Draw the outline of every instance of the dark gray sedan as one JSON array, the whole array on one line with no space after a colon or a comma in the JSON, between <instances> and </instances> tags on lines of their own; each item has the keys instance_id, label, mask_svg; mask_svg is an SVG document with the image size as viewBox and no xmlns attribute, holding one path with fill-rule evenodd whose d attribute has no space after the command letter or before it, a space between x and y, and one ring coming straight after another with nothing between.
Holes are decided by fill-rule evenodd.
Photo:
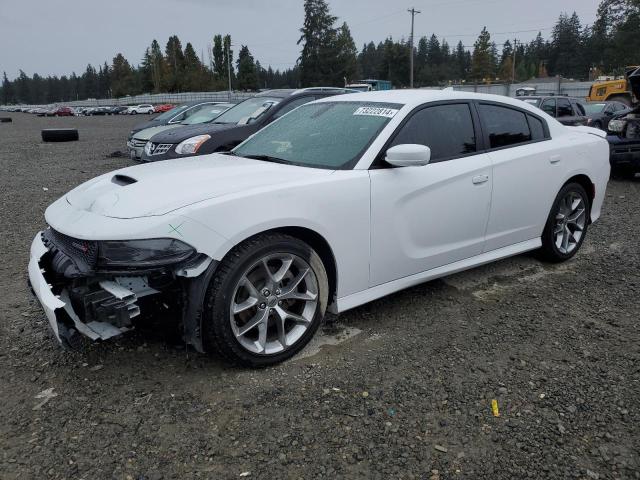
<instances>
[{"instance_id":1,"label":"dark gray sedan","mask_svg":"<svg viewBox=\"0 0 640 480\"><path fill-rule=\"evenodd\" d=\"M588 125L594 128L602 129L606 131L610 120L616 116L630 111L629 107L621 102L613 101L608 101L604 102L595 102L583 104L588 118Z\"/></svg>"}]
</instances>

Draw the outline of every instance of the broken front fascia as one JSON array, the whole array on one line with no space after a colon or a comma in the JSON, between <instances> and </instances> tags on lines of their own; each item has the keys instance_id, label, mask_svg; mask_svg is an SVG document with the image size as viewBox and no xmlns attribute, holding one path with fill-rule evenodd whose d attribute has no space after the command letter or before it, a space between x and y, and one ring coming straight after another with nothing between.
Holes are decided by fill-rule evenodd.
<instances>
[{"instance_id":1,"label":"broken front fascia","mask_svg":"<svg viewBox=\"0 0 640 480\"><path fill-rule=\"evenodd\" d=\"M202 309L206 288L218 263L205 255L199 254L179 264L141 270L133 269L122 272L95 272L69 267L69 263L74 261L68 256L57 262L57 271L52 265L56 252L46 245L41 231L32 242L29 265L29 282L33 292L41 304L56 339L65 346L73 347L77 338L76 331L94 340L105 340L121 334L133 328L131 320L140 314L138 299L177 290L182 295L173 295L169 301L181 302L185 341L199 351L203 351L201 332ZM164 276L161 288L149 281L151 276L161 272ZM72 272L72 277L61 276L60 268L65 272Z\"/></svg>"}]
</instances>

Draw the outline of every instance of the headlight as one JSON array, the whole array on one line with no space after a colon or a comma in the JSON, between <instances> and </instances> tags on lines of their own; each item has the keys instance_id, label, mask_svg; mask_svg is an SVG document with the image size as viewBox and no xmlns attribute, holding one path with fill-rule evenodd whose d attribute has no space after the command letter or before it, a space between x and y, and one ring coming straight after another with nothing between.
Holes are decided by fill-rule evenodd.
<instances>
[{"instance_id":1,"label":"headlight","mask_svg":"<svg viewBox=\"0 0 640 480\"><path fill-rule=\"evenodd\" d=\"M196 252L193 248L180 240L169 238L162 238L158 239L117 241L98 241L98 266L103 267L151 267L175 264L185 260Z\"/></svg>"},{"instance_id":2,"label":"headlight","mask_svg":"<svg viewBox=\"0 0 640 480\"><path fill-rule=\"evenodd\" d=\"M623 132L626 125L626 121L624 120L611 120L609 123L608 127L609 131L616 133L620 133Z\"/></svg>"},{"instance_id":3,"label":"headlight","mask_svg":"<svg viewBox=\"0 0 640 480\"><path fill-rule=\"evenodd\" d=\"M177 146L175 150L177 154L182 155L195 154L198 150L202 144L211 138L211 136L207 134L201 135L190 138L182 142Z\"/></svg>"},{"instance_id":4,"label":"headlight","mask_svg":"<svg viewBox=\"0 0 640 480\"><path fill-rule=\"evenodd\" d=\"M145 153L149 156L153 154L152 153L151 148L152 144L149 140L145 145L144 148Z\"/></svg>"}]
</instances>

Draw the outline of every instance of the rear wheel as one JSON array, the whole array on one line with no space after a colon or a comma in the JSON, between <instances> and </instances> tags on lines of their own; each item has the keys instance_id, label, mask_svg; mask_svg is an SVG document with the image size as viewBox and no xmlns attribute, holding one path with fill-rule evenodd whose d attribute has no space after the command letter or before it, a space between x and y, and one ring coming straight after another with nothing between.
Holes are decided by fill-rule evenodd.
<instances>
[{"instance_id":1,"label":"rear wheel","mask_svg":"<svg viewBox=\"0 0 640 480\"><path fill-rule=\"evenodd\" d=\"M214 349L233 362L252 367L262 367L275 364L290 358L298 352L310 341L322 322L326 309L328 294L328 279L323 263L315 251L305 243L293 237L276 233L259 235L235 247L220 264L207 292L203 322L203 333L206 350Z\"/></svg>"},{"instance_id":2,"label":"rear wheel","mask_svg":"<svg viewBox=\"0 0 640 480\"><path fill-rule=\"evenodd\" d=\"M543 232L541 253L544 259L554 262L566 261L574 256L582 245L587 232L589 217L590 202L586 192L580 184L574 183L569 183L562 188L556 197Z\"/></svg>"}]
</instances>

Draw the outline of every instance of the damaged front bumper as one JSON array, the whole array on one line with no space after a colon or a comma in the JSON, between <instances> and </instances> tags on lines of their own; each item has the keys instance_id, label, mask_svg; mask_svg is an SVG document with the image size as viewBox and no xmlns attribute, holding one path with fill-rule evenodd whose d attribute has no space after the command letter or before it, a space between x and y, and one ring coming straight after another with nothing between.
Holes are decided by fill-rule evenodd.
<instances>
[{"instance_id":1,"label":"damaged front bumper","mask_svg":"<svg viewBox=\"0 0 640 480\"><path fill-rule=\"evenodd\" d=\"M32 242L28 269L30 287L43 309L55 338L65 347L76 348L81 334L93 340L107 340L133 329L133 319L141 314L139 300L143 297L159 296L164 298L159 304L178 303L176 311L182 312L182 321L186 342L199 351L203 351L201 332L202 304L205 289L217 263L204 255L200 255L189 262L162 269L120 272L105 272L83 271L81 260L76 262L70 256L59 250L44 238L43 232L39 232ZM69 262L76 263L82 268L69 268Z\"/></svg>"}]
</instances>

